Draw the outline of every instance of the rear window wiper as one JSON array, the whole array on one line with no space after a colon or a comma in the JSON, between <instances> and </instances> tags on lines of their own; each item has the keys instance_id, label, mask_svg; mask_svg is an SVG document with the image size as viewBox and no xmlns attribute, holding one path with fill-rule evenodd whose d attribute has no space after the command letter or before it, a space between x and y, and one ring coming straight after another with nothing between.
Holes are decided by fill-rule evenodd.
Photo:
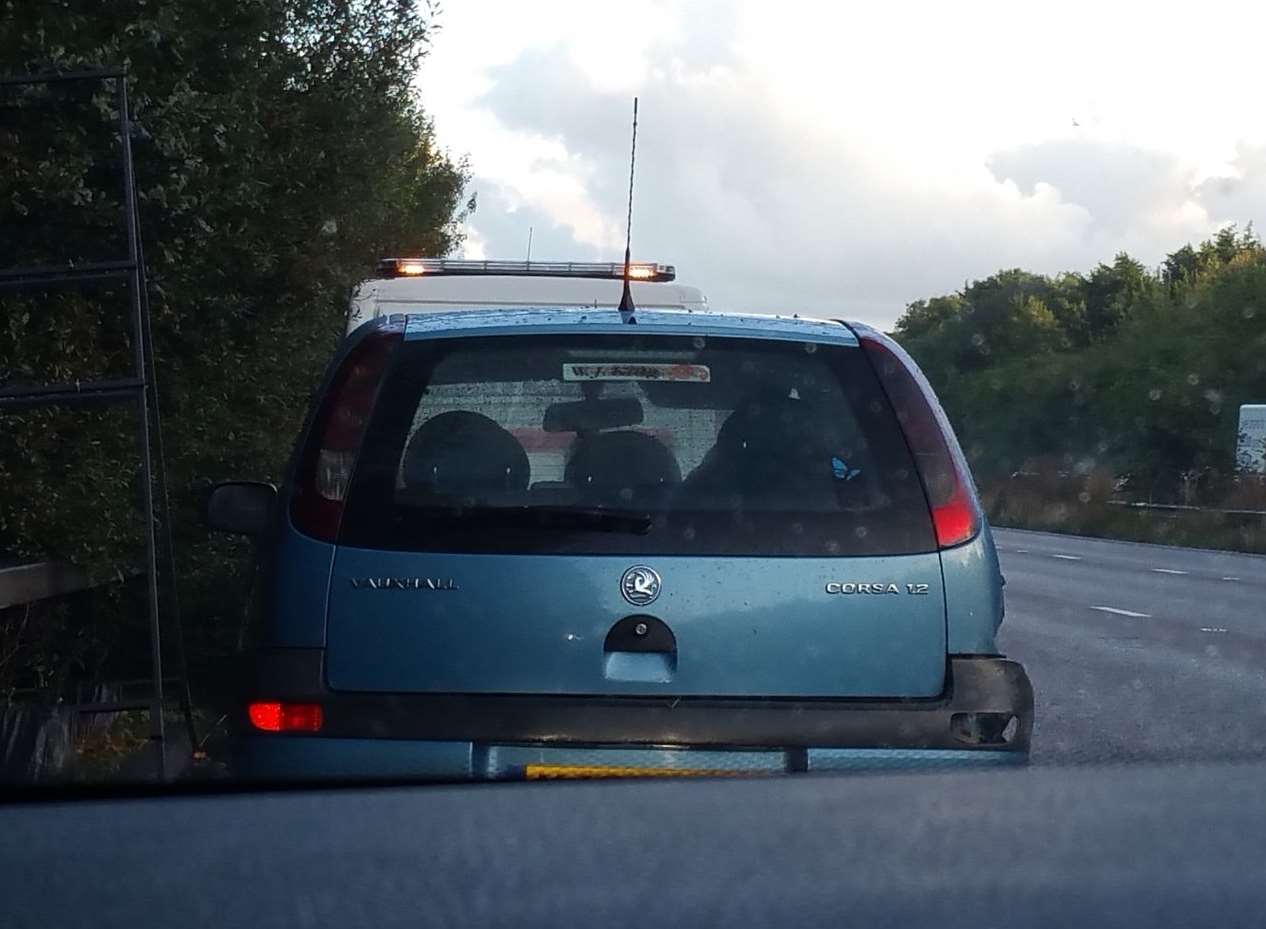
<instances>
[{"instance_id":1,"label":"rear window wiper","mask_svg":"<svg viewBox=\"0 0 1266 929\"><path fill-rule=\"evenodd\" d=\"M456 522L486 526L521 528L559 528L644 534L652 527L653 519L650 513L597 507L578 507L527 505L517 506L462 505L440 506L431 505L412 508L420 517L429 521Z\"/></svg>"}]
</instances>

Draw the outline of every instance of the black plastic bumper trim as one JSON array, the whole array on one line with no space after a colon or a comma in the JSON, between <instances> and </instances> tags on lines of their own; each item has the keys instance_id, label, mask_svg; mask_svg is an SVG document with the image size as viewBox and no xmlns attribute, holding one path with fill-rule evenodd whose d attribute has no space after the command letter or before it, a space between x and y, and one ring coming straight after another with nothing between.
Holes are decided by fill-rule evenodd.
<instances>
[{"instance_id":1,"label":"black plastic bumper trim","mask_svg":"<svg viewBox=\"0 0 1266 929\"><path fill-rule=\"evenodd\" d=\"M1034 701L1030 682L1021 664L998 656L949 656L945 694L930 700L821 699L462 694L389 694L329 691L323 684L322 649L270 649L259 653L250 691L251 698L320 703L325 713L320 738L369 738L467 741L479 743L624 744L764 748L881 748L966 749L1028 751L1031 736ZM1016 731L1005 744L976 744L959 736L950 721L958 714L1002 714L1016 717Z\"/></svg>"}]
</instances>

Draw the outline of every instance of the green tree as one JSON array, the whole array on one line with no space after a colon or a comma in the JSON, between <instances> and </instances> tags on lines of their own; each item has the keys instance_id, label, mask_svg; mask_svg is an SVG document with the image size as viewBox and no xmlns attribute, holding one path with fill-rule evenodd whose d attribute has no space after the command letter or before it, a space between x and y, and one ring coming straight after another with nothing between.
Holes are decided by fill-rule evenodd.
<instances>
[{"instance_id":1,"label":"green tree","mask_svg":"<svg viewBox=\"0 0 1266 929\"><path fill-rule=\"evenodd\" d=\"M1178 499L1193 480L1215 482L1233 471L1238 406L1266 399L1266 254L1250 229L1225 228L1209 240L1172 252L1155 276L1124 253L1085 276L1069 273L1052 279L1006 270L949 296L913 302L894 329L933 380L983 483L998 482L1040 460L1042 468L1068 474L1096 471L1127 477L1157 499ZM972 354L974 333L986 340L992 351Z\"/></svg>"},{"instance_id":2,"label":"green tree","mask_svg":"<svg viewBox=\"0 0 1266 929\"><path fill-rule=\"evenodd\" d=\"M1167 255L1162 265L1162 278L1171 288L1180 284L1191 282L1198 276L1201 265L1199 256L1192 245L1188 244Z\"/></svg>"},{"instance_id":3,"label":"green tree","mask_svg":"<svg viewBox=\"0 0 1266 929\"><path fill-rule=\"evenodd\" d=\"M1014 268L971 283L957 294L913 302L895 324L894 333L918 357L935 385L945 387L957 373L983 370L1008 358L1041 355L1068 346L1081 312L1077 293L1062 279L1055 281Z\"/></svg>"},{"instance_id":4,"label":"green tree","mask_svg":"<svg viewBox=\"0 0 1266 929\"><path fill-rule=\"evenodd\" d=\"M445 255L459 242L467 169L442 151L411 86L433 28L426 8L411 0L370 3L359 0L122 0L118 2L8 0L0 5L0 59L12 73L120 64L128 67L141 227L148 262L155 345L183 572L207 613L232 616L241 604L221 594L241 546L209 539L197 522L195 490L204 479L241 475L277 478L302 417L310 389L341 335L349 290L384 253ZM122 255L112 97L103 84L9 91L0 102L0 265ZM0 549L73 558L99 569L135 558L138 520L124 512L135 502L136 480L126 424L113 417L43 410L4 415L0 435ZM71 379L122 370L129 350L118 292L53 298L28 294L0 303L0 383Z\"/></svg>"},{"instance_id":5,"label":"green tree","mask_svg":"<svg viewBox=\"0 0 1266 929\"><path fill-rule=\"evenodd\" d=\"M1263 247L1253 228L1253 224L1249 223L1242 233L1234 223L1219 230L1212 239L1204 240L1197 249L1188 244L1168 255L1162 265L1161 274L1163 281L1172 288L1183 283L1193 283L1202 275L1215 274L1224 266L1237 261L1252 263L1260 261L1264 255Z\"/></svg>"},{"instance_id":6,"label":"green tree","mask_svg":"<svg viewBox=\"0 0 1266 929\"><path fill-rule=\"evenodd\" d=\"M1100 341L1107 337L1130 315L1152 287L1152 278L1142 264L1122 251L1116 255L1111 265L1099 264L1085 280L1083 287L1087 335L1091 341Z\"/></svg>"}]
</instances>

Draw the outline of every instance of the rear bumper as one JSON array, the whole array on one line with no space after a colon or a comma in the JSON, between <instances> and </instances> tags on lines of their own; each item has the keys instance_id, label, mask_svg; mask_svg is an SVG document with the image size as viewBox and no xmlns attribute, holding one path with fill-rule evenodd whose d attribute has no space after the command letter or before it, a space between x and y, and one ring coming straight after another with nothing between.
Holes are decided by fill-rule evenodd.
<instances>
[{"instance_id":1,"label":"rear bumper","mask_svg":"<svg viewBox=\"0 0 1266 929\"><path fill-rule=\"evenodd\" d=\"M322 704L325 721L319 735L246 732L240 754L241 775L265 778L348 776L473 778L510 776L524 764L635 765L641 767L723 770L730 762L745 772L1023 762L1028 756L1033 720L1033 691L1022 665L998 656L950 656L944 695L929 700L823 700L419 694L400 695L333 692L324 687L321 649L275 649L259 653L249 698ZM1009 719L1005 739L994 736Z\"/></svg>"},{"instance_id":2,"label":"rear bumper","mask_svg":"<svg viewBox=\"0 0 1266 929\"><path fill-rule=\"evenodd\" d=\"M251 736L244 739L236 776L242 779L275 782L314 780L513 780L529 778L538 765L572 772L547 777L611 776L611 772L623 772L624 776L684 774L709 776L951 769L1024 765L1028 755L1017 751L930 749L809 749L801 753L790 751L612 748L563 748L527 746L483 746L468 742L310 738L298 739Z\"/></svg>"}]
</instances>

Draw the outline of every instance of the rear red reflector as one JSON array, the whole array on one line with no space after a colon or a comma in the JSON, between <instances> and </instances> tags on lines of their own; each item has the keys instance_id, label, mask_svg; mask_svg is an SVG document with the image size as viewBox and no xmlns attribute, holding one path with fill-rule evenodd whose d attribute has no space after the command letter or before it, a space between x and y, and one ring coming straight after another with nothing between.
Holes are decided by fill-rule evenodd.
<instances>
[{"instance_id":1,"label":"rear red reflector","mask_svg":"<svg viewBox=\"0 0 1266 929\"><path fill-rule=\"evenodd\" d=\"M278 702L252 702L248 708L248 714L251 724L259 730L271 732L319 732L323 724L323 712L320 705L312 704L290 704Z\"/></svg>"}]
</instances>

